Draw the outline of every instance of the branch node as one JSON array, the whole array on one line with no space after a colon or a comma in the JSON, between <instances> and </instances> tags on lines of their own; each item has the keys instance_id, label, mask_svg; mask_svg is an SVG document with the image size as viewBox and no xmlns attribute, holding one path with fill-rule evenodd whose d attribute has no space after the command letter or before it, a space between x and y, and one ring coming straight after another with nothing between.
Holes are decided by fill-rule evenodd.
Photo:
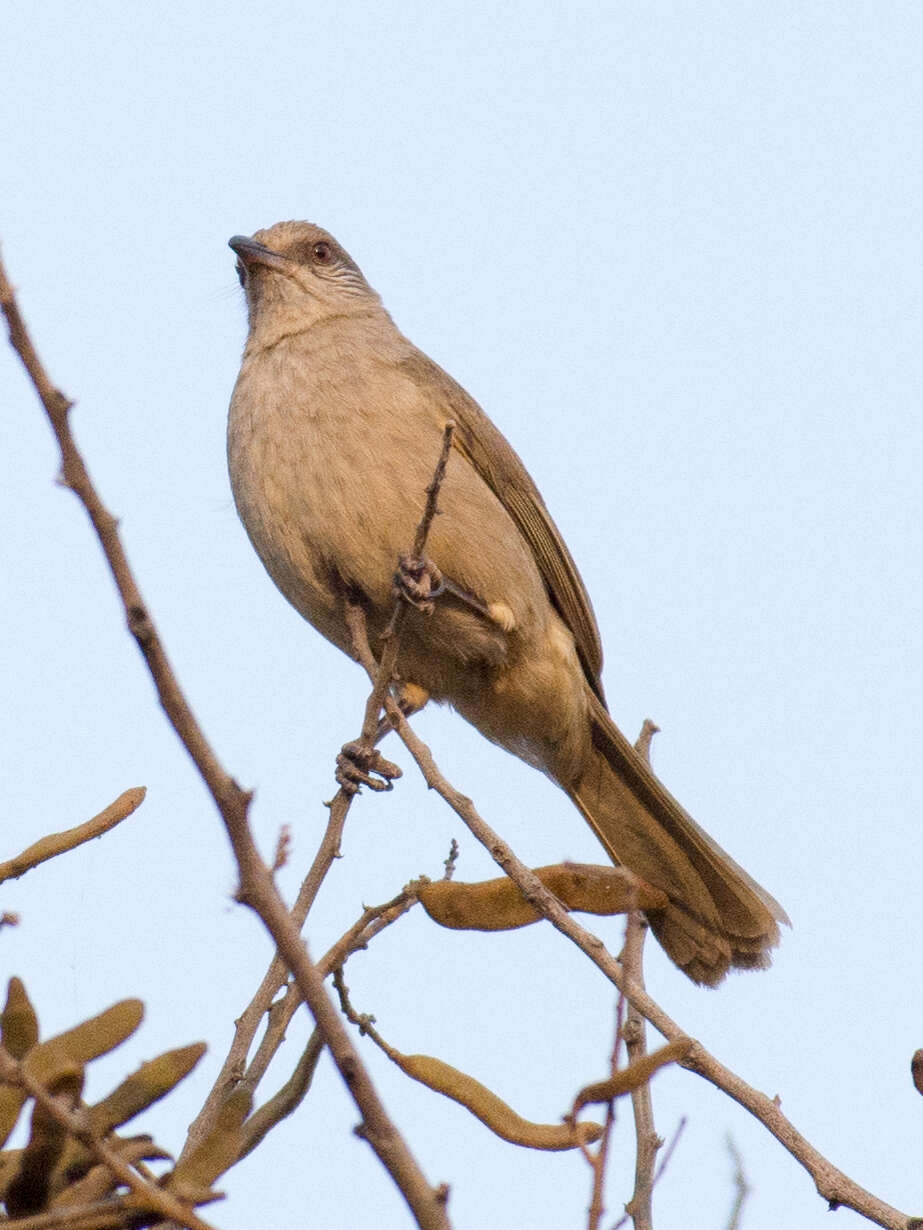
<instances>
[{"instance_id":1,"label":"branch node","mask_svg":"<svg viewBox=\"0 0 923 1230\"><path fill-rule=\"evenodd\" d=\"M141 647L145 648L151 643L155 635L152 623L146 608L142 603L129 603L126 608L126 617L129 630Z\"/></svg>"}]
</instances>

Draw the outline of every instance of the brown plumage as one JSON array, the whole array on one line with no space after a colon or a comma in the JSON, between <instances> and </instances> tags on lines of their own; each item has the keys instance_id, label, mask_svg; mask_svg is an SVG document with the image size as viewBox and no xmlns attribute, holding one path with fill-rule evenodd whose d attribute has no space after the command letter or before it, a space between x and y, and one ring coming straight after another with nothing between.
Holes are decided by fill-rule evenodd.
<instances>
[{"instance_id":1,"label":"brown plumage","mask_svg":"<svg viewBox=\"0 0 923 1230\"><path fill-rule=\"evenodd\" d=\"M326 637L350 653L344 610L346 596L363 602L373 637L383 629L393 605L392 580L398 555L411 545L447 420L458 426L426 553L451 583L431 615L409 609L398 662L401 678L434 699L450 703L487 737L545 772L568 793L612 858L669 894L670 907L649 920L670 958L695 981L715 985L731 967L765 967L786 913L679 807L607 713L600 678L603 656L592 607L574 563L523 463L481 409L455 381L403 337L351 258L328 233L308 223L288 222L231 241L247 296L250 330L229 411L228 464L237 508L259 556L283 594Z\"/></svg>"}]
</instances>

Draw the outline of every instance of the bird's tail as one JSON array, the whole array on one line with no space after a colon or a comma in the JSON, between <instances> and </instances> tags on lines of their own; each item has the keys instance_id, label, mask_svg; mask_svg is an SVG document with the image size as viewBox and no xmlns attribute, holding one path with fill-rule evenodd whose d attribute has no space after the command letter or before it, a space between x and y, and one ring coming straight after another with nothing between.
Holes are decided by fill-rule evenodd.
<instances>
[{"instance_id":1,"label":"bird's tail","mask_svg":"<svg viewBox=\"0 0 923 1230\"><path fill-rule=\"evenodd\" d=\"M568 792L614 861L666 892L671 902L665 910L648 914L652 929L671 959L695 982L715 986L731 968L763 968L770 964L769 950L779 942L778 922L790 923L783 908L711 839L664 788L643 758L617 728L602 704L592 697L592 715L594 756L579 782Z\"/></svg>"}]
</instances>

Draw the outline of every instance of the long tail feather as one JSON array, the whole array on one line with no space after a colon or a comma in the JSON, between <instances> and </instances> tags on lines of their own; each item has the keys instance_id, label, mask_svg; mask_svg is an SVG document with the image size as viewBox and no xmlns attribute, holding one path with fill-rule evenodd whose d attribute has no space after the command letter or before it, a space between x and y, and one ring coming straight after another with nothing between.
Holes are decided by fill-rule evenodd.
<instances>
[{"instance_id":1,"label":"long tail feather","mask_svg":"<svg viewBox=\"0 0 923 1230\"><path fill-rule=\"evenodd\" d=\"M705 833L662 785L646 763L616 726L602 704L593 697L592 712L594 756L591 765L569 793L613 859L668 894L671 904L665 911L649 916L653 931L673 961L696 982L717 985L731 967L760 968L770 964L770 949L779 942L778 923L790 923L784 909Z\"/></svg>"}]
</instances>

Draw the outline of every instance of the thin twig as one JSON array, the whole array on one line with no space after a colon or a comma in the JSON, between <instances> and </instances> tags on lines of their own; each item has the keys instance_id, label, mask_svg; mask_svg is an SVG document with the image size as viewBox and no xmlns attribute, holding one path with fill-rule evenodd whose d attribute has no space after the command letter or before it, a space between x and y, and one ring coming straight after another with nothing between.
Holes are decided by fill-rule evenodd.
<instances>
[{"instance_id":1,"label":"thin twig","mask_svg":"<svg viewBox=\"0 0 923 1230\"><path fill-rule=\"evenodd\" d=\"M189 1207L164 1188L147 1181L114 1150L90 1130L86 1116L67 1108L61 1099L50 1094L39 1080L29 1074L25 1067L0 1044L0 1078L5 1083L19 1086L52 1118L81 1143L127 1187L133 1192L142 1209L156 1211L160 1216L169 1218L190 1230L211 1230L210 1226Z\"/></svg>"},{"instance_id":2,"label":"thin twig","mask_svg":"<svg viewBox=\"0 0 923 1230\"><path fill-rule=\"evenodd\" d=\"M652 1197L657 1152L663 1143L655 1129L649 1080L632 1089L631 1095L636 1135L636 1159L634 1192L626 1207L636 1230L653 1230ZM647 929L647 922L637 910L629 914L626 930L626 937L621 959L627 977L643 988L643 947ZM633 1063L646 1054L646 1032L644 1018L629 1000L626 1024L623 1030L629 1063Z\"/></svg>"},{"instance_id":3,"label":"thin twig","mask_svg":"<svg viewBox=\"0 0 923 1230\"><path fill-rule=\"evenodd\" d=\"M361 741L364 746L372 747L381 711L395 676L403 626L408 609L407 601L398 596L389 623L382 637L384 645L376 677L366 705ZM444 427L442 445L431 482L426 490L427 498L423 514L416 530L412 554L415 559L422 559L432 524L438 511L438 497L445 475L456 426L454 420L449 420Z\"/></svg>"},{"instance_id":4,"label":"thin twig","mask_svg":"<svg viewBox=\"0 0 923 1230\"><path fill-rule=\"evenodd\" d=\"M727 1225L727 1230L740 1230L742 1209L751 1190L747 1181L743 1166L742 1158L730 1134L726 1138L726 1144L727 1150L734 1164L734 1174L735 1198Z\"/></svg>"},{"instance_id":5,"label":"thin twig","mask_svg":"<svg viewBox=\"0 0 923 1230\"><path fill-rule=\"evenodd\" d=\"M613 1140L617 1114L617 1099L612 1097L607 1104L602 1136L594 1156L587 1145L583 1147L583 1153L592 1170L593 1179L591 1200L588 1211L587 1230L598 1230L605 1212L604 1190L609 1151ZM610 1060L610 1072L613 1078L619 1069L625 1009L627 1001L620 992L617 1002L614 1040Z\"/></svg>"},{"instance_id":6,"label":"thin twig","mask_svg":"<svg viewBox=\"0 0 923 1230\"><path fill-rule=\"evenodd\" d=\"M367 907L360 918L339 938L316 964L319 971L325 978L338 966L343 965L352 954L367 947L372 938L409 910L418 899L409 887L391 901L379 907ZM289 1024L301 1003L301 995L297 984L290 983L281 999L276 1001L270 1009L271 1021L253 1059L241 1080L248 1088L255 1089L275 1054Z\"/></svg>"},{"instance_id":7,"label":"thin twig","mask_svg":"<svg viewBox=\"0 0 923 1230\"><path fill-rule=\"evenodd\" d=\"M188 1154L209 1132L229 1091L242 1080L254 1089L275 1052L289 1022L301 1000L296 991L287 993L285 1006L277 1014L272 1030L265 1034L254 1062L245 1069L247 1057L260 1024L278 992L287 980L288 967L277 956L272 963L250 1003L237 1020L234 1040L205 1103L189 1129L182 1156ZM327 828L310 870L303 883L291 913L292 919L300 931L323 881L339 851L344 825L353 794L341 788L331 803ZM383 699L393 679L407 604L398 597L385 636L385 647L374 687L367 701L360 743L371 748L381 733L378 728ZM416 558L422 555L432 523L438 511L438 496L445 474L455 428L455 421L449 421L444 430L442 447L427 494L424 512L415 534L413 553Z\"/></svg>"},{"instance_id":8,"label":"thin twig","mask_svg":"<svg viewBox=\"0 0 923 1230\"><path fill-rule=\"evenodd\" d=\"M397 704L386 697L386 710L392 725L418 765L427 785L441 795L527 899L553 926L580 949L668 1041L690 1037L625 971L599 938L575 920L526 865L518 859L508 844L480 817L471 800L453 788L438 769L428 747L413 731ZM752 1087L724 1065L700 1043L692 1039L690 1050L681 1064L720 1089L761 1122L811 1176L819 1193L831 1207L847 1206L887 1230L908 1230L914 1220L873 1195L828 1161L787 1119L777 1102ZM362 611L354 611L350 625L357 656L374 681L377 668L368 643Z\"/></svg>"},{"instance_id":9,"label":"thin twig","mask_svg":"<svg viewBox=\"0 0 923 1230\"><path fill-rule=\"evenodd\" d=\"M652 1200L657 1152L663 1143L655 1129L649 1080L631 1091L636 1138L635 1190L625 1209L634 1222L636 1230L653 1230ZM648 923L637 908L627 916L625 943L620 958L627 977L644 988L643 953ZM629 1063L639 1060L646 1052L646 1032L644 1018L629 1001L624 1033ZM650 765L650 748L653 737L660 728L649 718L644 721L635 746L640 756Z\"/></svg>"},{"instance_id":10,"label":"thin twig","mask_svg":"<svg viewBox=\"0 0 923 1230\"><path fill-rule=\"evenodd\" d=\"M109 1198L88 1205L54 1208L45 1212L18 1219L10 1224L13 1230L126 1230L137 1223L138 1211L119 1198Z\"/></svg>"},{"instance_id":11,"label":"thin twig","mask_svg":"<svg viewBox=\"0 0 923 1230\"><path fill-rule=\"evenodd\" d=\"M255 1092L286 1035L287 1028L303 1001L298 985L289 981L284 995L265 1007L262 1012L268 1017L266 1029L252 1060L244 1067L228 1071L227 1060L222 1070L225 1083L216 1082L206 1104L190 1131L183 1153L187 1155L193 1146L190 1142L203 1138L217 1111L206 1118L205 1109L214 1106L218 1109L233 1089L243 1087ZM408 911L417 901L416 888L427 880L412 882L392 900L380 906L366 908L358 919L316 964L318 969L325 978L338 966L342 965L356 952L365 949L374 937ZM303 1055L286 1084L248 1119L244 1129L245 1140L249 1140L250 1124L262 1139L277 1122L290 1115L309 1090L310 1082L301 1081L305 1059ZM288 982L287 967L277 960L283 982ZM240 1156L244 1156L256 1146L247 1144ZM268 986L269 973L263 984Z\"/></svg>"},{"instance_id":12,"label":"thin twig","mask_svg":"<svg viewBox=\"0 0 923 1230\"><path fill-rule=\"evenodd\" d=\"M653 1179L655 1187L665 1172L687 1124L687 1116L681 1116L673 1135L667 1144L661 1157Z\"/></svg>"},{"instance_id":13,"label":"thin twig","mask_svg":"<svg viewBox=\"0 0 923 1230\"><path fill-rule=\"evenodd\" d=\"M247 1058L260 1025L279 991L288 981L289 971L285 962L276 954L248 1005L236 1020L234 1038L217 1077L201 1109L189 1127L186 1141L180 1156L184 1158L206 1138L212 1128L228 1094L243 1080L254 1092L259 1079L247 1066ZM300 931L314 902L325 877L338 856L346 819L353 795L341 788L329 805L328 823L310 869L301 886L290 914L294 926ZM270 1038L264 1070L282 1039L285 1027L302 1000L297 996L291 1013L281 1025L274 1041Z\"/></svg>"},{"instance_id":14,"label":"thin twig","mask_svg":"<svg viewBox=\"0 0 923 1230\"><path fill-rule=\"evenodd\" d=\"M393 1178L420 1226L432 1230L444 1230L448 1225L444 1190L431 1187L400 1133L391 1120L337 1010L332 1002L265 864L259 854L248 825L250 797L223 768L195 718L169 662L164 647L144 603L120 539L117 522L103 504L92 483L69 427L70 402L50 381L28 334L3 264L0 259L0 303L8 324L11 343L21 358L46 411L61 451L63 483L77 495L88 513L122 599L128 625L144 657L168 719L195 764L218 809L237 862L240 880L237 899L254 910L263 922L303 993L304 999L362 1116L362 1134Z\"/></svg>"}]
</instances>

